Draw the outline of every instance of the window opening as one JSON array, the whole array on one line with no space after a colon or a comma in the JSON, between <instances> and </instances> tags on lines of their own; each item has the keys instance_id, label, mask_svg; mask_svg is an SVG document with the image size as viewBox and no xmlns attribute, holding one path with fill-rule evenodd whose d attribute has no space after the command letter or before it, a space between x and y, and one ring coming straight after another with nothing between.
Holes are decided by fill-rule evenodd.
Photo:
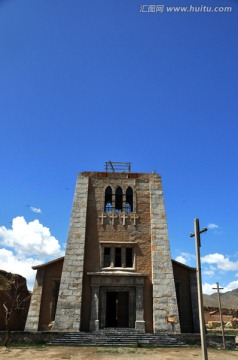
<instances>
[{"instance_id":1,"label":"window opening","mask_svg":"<svg viewBox=\"0 0 238 360\"><path fill-rule=\"evenodd\" d=\"M135 259L134 258L134 252L133 247L122 247L116 246L118 247L110 246L105 246L107 247L103 247L102 252L103 257L102 262L102 266L106 268L114 268L114 267L118 268L122 267L123 268L133 268Z\"/></svg>"},{"instance_id":2,"label":"window opening","mask_svg":"<svg viewBox=\"0 0 238 360\"><path fill-rule=\"evenodd\" d=\"M132 248L126 248L126 267L133 267L133 253Z\"/></svg>"},{"instance_id":3,"label":"window opening","mask_svg":"<svg viewBox=\"0 0 238 360\"><path fill-rule=\"evenodd\" d=\"M133 212L133 191L131 187L128 187L126 191L126 201L125 210L128 214L128 212Z\"/></svg>"},{"instance_id":4,"label":"window opening","mask_svg":"<svg viewBox=\"0 0 238 360\"><path fill-rule=\"evenodd\" d=\"M115 198L115 211L117 212L121 212L123 207L123 193L121 187L119 187L116 189Z\"/></svg>"},{"instance_id":5,"label":"window opening","mask_svg":"<svg viewBox=\"0 0 238 360\"><path fill-rule=\"evenodd\" d=\"M104 211L108 212L112 212L112 190L110 186L108 186L105 191L105 200Z\"/></svg>"},{"instance_id":6,"label":"window opening","mask_svg":"<svg viewBox=\"0 0 238 360\"><path fill-rule=\"evenodd\" d=\"M59 292L60 282L59 280L55 280L54 282L53 280L53 285L52 290L53 294L52 299L51 318L51 321L54 321L55 319L56 310L58 298Z\"/></svg>"},{"instance_id":7,"label":"window opening","mask_svg":"<svg viewBox=\"0 0 238 360\"><path fill-rule=\"evenodd\" d=\"M111 261L110 263L111 248L109 247L104 247L104 267L110 267Z\"/></svg>"},{"instance_id":8,"label":"window opening","mask_svg":"<svg viewBox=\"0 0 238 360\"><path fill-rule=\"evenodd\" d=\"M122 266L121 261L122 260L121 257L121 248L117 248L119 247L115 248L115 267L120 267Z\"/></svg>"},{"instance_id":9,"label":"window opening","mask_svg":"<svg viewBox=\"0 0 238 360\"><path fill-rule=\"evenodd\" d=\"M180 283L179 282L175 282L175 287L176 291L177 303L179 307L180 305L180 300L181 302L180 293Z\"/></svg>"}]
</instances>

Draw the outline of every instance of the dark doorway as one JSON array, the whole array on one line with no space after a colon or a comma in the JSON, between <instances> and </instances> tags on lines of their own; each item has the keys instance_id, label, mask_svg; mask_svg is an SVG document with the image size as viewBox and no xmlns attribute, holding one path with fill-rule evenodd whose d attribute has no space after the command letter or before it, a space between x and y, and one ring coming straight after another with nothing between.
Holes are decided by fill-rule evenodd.
<instances>
[{"instance_id":1,"label":"dark doorway","mask_svg":"<svg viewBox=\"0 0 238 360\"><path fill-rule=\"evenodd\" d=\"M106 297L106 327L129 327L129 292L107 292Z\"/></svg>"}]
</instances>

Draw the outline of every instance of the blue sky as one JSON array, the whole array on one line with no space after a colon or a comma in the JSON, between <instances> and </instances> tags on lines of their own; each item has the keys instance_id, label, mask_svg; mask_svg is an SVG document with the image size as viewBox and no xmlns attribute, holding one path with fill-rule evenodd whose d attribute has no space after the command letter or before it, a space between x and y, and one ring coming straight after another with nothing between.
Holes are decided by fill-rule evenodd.
<instances>
[{"instance_id":1,"label":"blue sky","mask_svg":"<svg viewBox=\"0 0 238 360\"><path fill-rule=\"evenodd\" d=\"M131 0L92 0L85 2L78 0L1 0L0 5L0 128L1 132L0 153L2 175L0 179L0 268L21 273L28 278L28 284L32 287L34 272L30 270L31 266L54 258L64 253L77 173L85 170L102 171L105 161L130 161L134 172L150 172L156 170L162 177L172 257L195 267L194 239L189 237L195 216L199 218L201 227L209 227L208 232L202 235L202 262L204 291L209 293L217 280L227 291L238 287L237 211L238 157L238 67L238 3L234 0L159 0L155 2ZM221 12L167 12L167 6L219 7ZM164 5L164 12L140 12L142 4L147 11L150 5ZM223 7L230 7L231 11L226 12Z\"/></svg>"}]
</instances>

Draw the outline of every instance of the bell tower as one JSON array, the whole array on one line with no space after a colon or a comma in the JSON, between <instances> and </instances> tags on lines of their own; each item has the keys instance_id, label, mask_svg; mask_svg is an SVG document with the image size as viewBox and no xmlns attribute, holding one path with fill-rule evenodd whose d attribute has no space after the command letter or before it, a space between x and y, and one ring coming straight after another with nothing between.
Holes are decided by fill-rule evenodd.
<instances>
[{"instance_id":1,"label":"bell tower","mask_svg":"<svg viewBox=\"0 0 238 360\"><path fill-rule=\"evenodd\" d=\"M131 328L144 332L167 332L172 331L170 319L173 319L173 330L180 333L180 328L168 234L161 179L158 174L142 173L131 173L131 163L124 163L106 162L104 172L83 172L78 175L76 185L65 256L60 286L54 326L53 331L97 331L109 327L120 327Z\"/></svg>"}]
</instances>

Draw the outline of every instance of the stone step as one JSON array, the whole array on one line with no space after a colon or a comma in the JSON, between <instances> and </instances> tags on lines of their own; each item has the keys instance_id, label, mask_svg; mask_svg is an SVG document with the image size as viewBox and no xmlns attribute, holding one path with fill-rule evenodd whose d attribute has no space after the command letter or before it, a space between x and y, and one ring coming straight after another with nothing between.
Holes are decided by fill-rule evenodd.
<instances>
[{"instance_id":1,"label":"stone step","mask_svg":"<svg viewBox=\"0 0 238 360\"><path fill-rule=\"evenodd\" d=\"M184 343L180 342L171 334L150 334L140 333L136 331L127 331L124 329L123 331L109 330L111 331L106 330L93 333L77 332L79 333L73 332L74 333L69 332L60 334L59 337L52 341L49 345L81 345L79 346L88 345L93 345L91 346L99 345L104 346L108 345L115 346L155 346L172 346L170 347L186 346Z\"/></svg>"}]
</instances>

